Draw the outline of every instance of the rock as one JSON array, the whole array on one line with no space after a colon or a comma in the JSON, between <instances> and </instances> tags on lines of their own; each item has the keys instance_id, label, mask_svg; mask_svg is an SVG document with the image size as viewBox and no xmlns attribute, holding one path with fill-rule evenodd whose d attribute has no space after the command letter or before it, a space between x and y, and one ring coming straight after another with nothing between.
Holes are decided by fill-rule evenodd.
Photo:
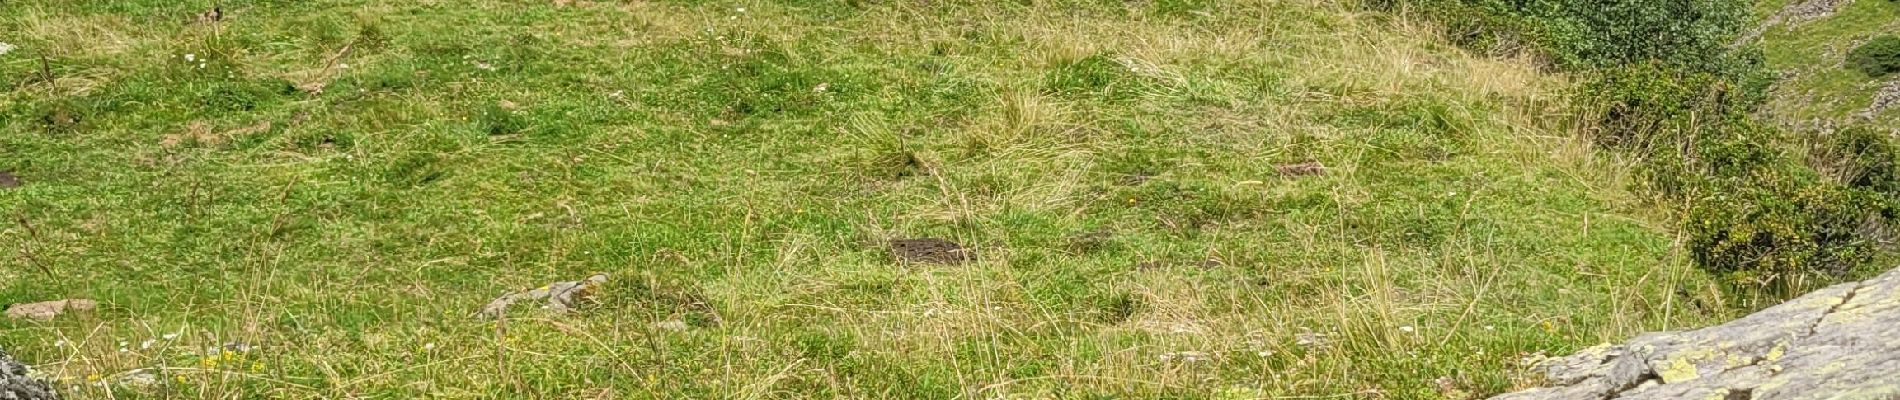
<instances>
[{"instance_id":1,"label":"rock","mask_svg":"<svg viewBox=\"0 0 1900 400\"><path fill-rule=\"evenodd\" d=\"M122 386L140 388L152 386L159 382L158 377L154 369L146 368L139 368L118 375L114 378L114 382Z\"/></svg>"},{"instance_id":2,"label":"rock","mask_svg":"<svg viewBox=\"0 0 1900 400\"><path fill-rule=\"evenodd\" d=\"M97 308L97 302L89 299L66 299L33 303L17 304L10 306L5 313L8 317L18 319L28 319L47 320L69 311L88 311Z\"/></svg>"},{"instance_id":3,"label":"rock","mask_svg":"<svg viewBox=\"0 0 1900 400\"><path fill-rule=\"evenodd\" d=\"M31 377L27 366L18 362L2 350L0 350L0 400L53 400L58 398L56 392L44 381Z\"/></svg>"},{"instance_id":4,"label":"rock","mask_svg":"<svg viewBox=\"0 0 1900 400\"><path fill-rule=\"evenodd\" d=\"M1542 361L1535 367L1545 375L1545 387L1493 397L1500 400L1555 399L1773 399L1900 398L1900 337L1893 328L1900 325L1900 269L1870 280L1829 287L1723 325L1690 331L1646 333L1621 344L1596 346L1569 356Z\"/></svg>"},{"instance_id":5,"label":"rock","mask_svg":"<svg viewBox=\"0 0 1900 400\"><path fill-rule=\"evenodd\" d=\"M1870 105L1858 114L1862 119L1872 119L1884 112L1900 104L1900 78L1888 83L1879 90L1872 99Z\"/></svg>"},{"instance_id":6,"label":"rock","mask_svg":"<svg viewBox=\"0 0 1900 400\"><path fill-rule=\"evenodd\" d=\"M503 295L487 304L478 315L495 319L505 314L506 308L516 302L524 300L535 301L546 301L544 307L559 313L564 313L570 311L598 290L609 279L606 273L592 275L584 280L558 282L531 290Z\"/></svg>"}]
</instances>

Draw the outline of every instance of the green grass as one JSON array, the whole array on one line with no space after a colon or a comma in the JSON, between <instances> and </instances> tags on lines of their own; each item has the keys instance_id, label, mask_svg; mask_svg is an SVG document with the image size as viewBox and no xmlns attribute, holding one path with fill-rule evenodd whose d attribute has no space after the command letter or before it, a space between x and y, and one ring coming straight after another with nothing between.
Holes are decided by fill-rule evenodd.
<instances>
[{"instance_id":1,"label":"green grass","mask_svg":"<svg viewBox=\"0 0 1900 400\"><path fill-rule=\"evenodd\" d=\"M1682 259L1670 217L1626 190L1622 168L1558 125L1566 82L1523 61L1482 59L1455 50L1424 28L1316 2L840 2L263 2L226 4L224 22L185 24L208 5L150 1L10 2L0 9L0 40L20 47L0 58L0 170L15 170L25 185L0 192L9 223L1 240L0 304L78 297L101 299L104 309L45 322L0 321L0 341L80 398L742 398L1246 398L1325 395L1449 399L1509 390L1525 353L1561 353L1643 331L1701 325L1727 315L1708 281ZM571 316L519 311L504 323L471 318L494 295L597 272L614 274L594 304ZM956 267L895 263L882 243L905 237L946 237L977 249L977 261ZM1283 178L1277 164L1321 161L1326 175ZM163 368L156 385L133 385L114 378L140 368ZM241 356L207 355L203 348L236 341L257 346ZM1330 347L1298 346L1297 334L1326 333ZM1094 246L1075 246L1075 236L1112 231ZM1144 261L1178 266L1138 271Z\"/></svg>"},{"instance_id":2,"label":"green grass","mask_svg":"<svg viewBox=\"0 0 1900 400\"><path fill-rule=\"evenodd\" d=\"M1814 120L1845 122L1861 120L1859 114L1868 107L1877 92L1894 80L1890 78L1875 78L1845 66L1845 59L1851 51L1875 37L1900 31L1900 5L1893 1L1878 0L1850 2L1833 15L1792 26L1775 27L1767 30L1761 39L1768 67L1781 71L1785 77L1776 87L1766 110L1772 118L1794 124L1804 124ZM1900 111L1889 110L1872 117L1872 126L1892 126L1900 121ZM1757 15L1767 16L1793 1L1763 1L1758 3Z\"/></svg>"}]
</instances>

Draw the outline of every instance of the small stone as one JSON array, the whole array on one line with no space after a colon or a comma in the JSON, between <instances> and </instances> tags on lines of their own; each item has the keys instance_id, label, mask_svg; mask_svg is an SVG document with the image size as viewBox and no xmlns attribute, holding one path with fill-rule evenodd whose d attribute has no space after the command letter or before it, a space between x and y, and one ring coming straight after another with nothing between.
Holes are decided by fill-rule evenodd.
<instances>
[{"instance_id":1,"label":"small stone","mask_svg":"<svg viewBox=\"0 0 1900 400\"><path fill-rule=\"evenodd\" d=\"M61 314L71 311L87 311L95 309L97 305L96 301L85 299L68 299L60 300L11 305L5 313L9 318L24 319L49 320Z\"/></svg>"},{"instance_id":2,"label":"small stone","mask_svg":"<svg viewBox=\"0 0 1900 400\"><path fill-rule=\"evenodd\" d=\"M156 384L158 381L156 373L150 369L142 368L127 372L117 377L116 382L121 385L131 387L144 387Z\"/></svg>"}]
</instances>

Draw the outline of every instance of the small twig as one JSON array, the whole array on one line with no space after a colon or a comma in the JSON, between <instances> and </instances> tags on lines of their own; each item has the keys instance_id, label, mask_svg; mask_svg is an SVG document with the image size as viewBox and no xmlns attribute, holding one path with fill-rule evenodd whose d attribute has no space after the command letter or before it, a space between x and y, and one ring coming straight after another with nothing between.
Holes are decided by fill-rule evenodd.
<instances>
[{"instance_id":1,"label":"small twig","mask_svg":"<svg viewBox=\"0 0 1900 400\"><path fill-rule=\"evenodd\" d=\"M20 215L16 217L16 222L26 230L28 234L28 240L22 242L21 246L22 252L22 256L31 264L50 277L54 274L50 267L45 264L36 257L31 246L31 242L38 241L40 236L36 229L32 226L24 215Z\"/></svg>"}]
</instances>

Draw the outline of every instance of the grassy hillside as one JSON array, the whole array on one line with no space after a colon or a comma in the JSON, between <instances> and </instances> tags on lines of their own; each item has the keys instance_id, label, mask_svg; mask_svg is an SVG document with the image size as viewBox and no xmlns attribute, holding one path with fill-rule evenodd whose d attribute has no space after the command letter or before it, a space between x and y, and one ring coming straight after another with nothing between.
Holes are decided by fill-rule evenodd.
<instances>
[{"instance_id":1,"label":"grassy hillside","mask_svg":"<svg viewBox=\"0 0 1900 400\"><path fill-rule=\"evenodd\" d=\"M1890 90L1900 96L1900 77L1876 78L1845 67L1843 61L1849 52L1880 34L1900 34L1900 4L1884 0L1838 1L1783 0L1759 2L1755 11L1766 21L1776 21L1766 25L1760 40L1769 66L1781 72L1783 79L1775 88L1773 99L1765 110L1775 118L1789 124L1806 125L1818 120L1840 124L1862 122L1875 126L1894 126L1900 123L1900 107L1893 107L1874 113L1866 113L1882 90ZM1814 12L1782 11L1801 8L1803 3L1834 3L1834 7L1811 6ZM1805 15L1785 22L1775 19L1776 15Z\"/></svg>"},{"instance_id":2,"label":"grassy hillside","mask_svg":"<svg viewBox=\"0 0 1900 400\"><path fill-rule=\"evenodd\" d=\"M0 5L0 40L18 47L0 57L0 166L22 184L1 190L0 305L81 296L105 307L44 322L0 320L0 341L81 398L1045 398L1257 398L1281 396L1459 398L1508 390L1520 358L1539 351L1563 352L1641 331L1705 324L1726 309L1682 255L1669 218L1627 191L1626 173L1559 125L1566 81L1522 62L1465 55L1427 29L1321 1L965 3L788 1L549 2L228 2L219 21L193 21L211 5L153 1L18 1ZM500 323L471 317L494 295L598 272L614 276L592 304L569 316L522 310ZM944 237L976 249L975 261L961 265L901 264L884 248L888 239ZM1275 167L1314 160L1328 167L1323 175L1283 176Z\"/></svg>"}]
</instances>

